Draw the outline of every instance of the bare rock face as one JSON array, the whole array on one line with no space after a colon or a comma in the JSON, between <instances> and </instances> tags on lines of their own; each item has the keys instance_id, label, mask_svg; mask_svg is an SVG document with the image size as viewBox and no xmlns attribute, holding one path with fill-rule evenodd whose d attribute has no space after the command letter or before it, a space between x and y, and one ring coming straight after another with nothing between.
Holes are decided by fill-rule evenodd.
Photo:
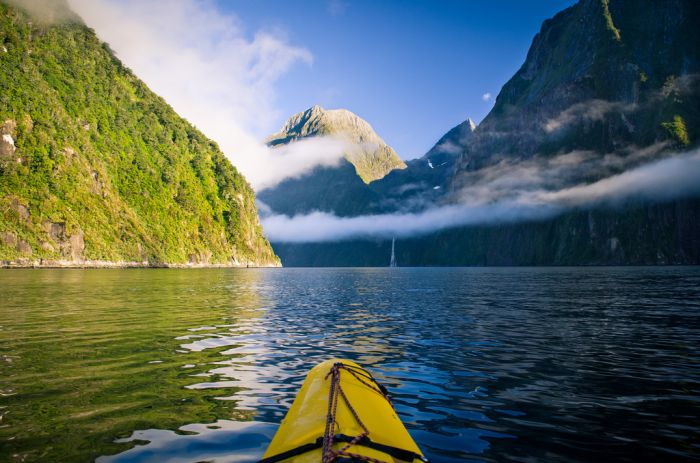
<instances>
[{"instance_id":1,"label":"bare rock face","mask_svg":"<svg viewBox=\"0 0 700 463\"><path fill-rule=\"evenodd\" d=\"M209 264L212 254L209 250L205 250L195 253L191 253L188 257L189 264L196 266L198 265L205 266Z\"/></svg>"},{"instance_id":2,"label":"bare rock face","mask_svg":"<svg viewBox=\"0 0 700 463\"><path fill-rule=\"evenodd\" d=\"M90 189L92 193L100 196L106 198L108 194L107 190L103 176L98 172L94 170L90 172L93 181Z\"/></svg>"},{"instance_id":3,"label":"bare rock face","mask_svg":"<svg viewBox=\"0 0 700 463\"><path fill-rule=\"evenodd\" d=\"M0 126L0 133L3 135L10 135L14 136L17 125L16 121L12 120L13 119L9 119L5 121L4 122L2 126Z\"/></svg>"},{"instance_id":4,"label":"bare rock face","mask_svg":"<svg viewBox=\"0 0 700 463\"><path fill-rule=\"evenodd\" d=\"M16 150L14 137L16 126L16 122L13 120L6 120L0 128L0 159L8 159L13 158Z\"/></svg>"},{"instance_id":5,"label":"bare rock face","mask_svg":"<svg viewBox=\"0 0 700 463\"><path fill-rule=\"evenodd\" d=\"M55 242L62 241L65 237L64 232L65 234L65 223L53 223L49 221L43 221L42 225L44 229Z\"/></svg>"},{"instance_id":6,"label":"bare rock face","mask_svg":"<svg viewBox=\"0 0 700 463\"><path fill-rule=\"evenodd\" d=\"M17 238L15 233L6 231L4 232L0 232L0 241L7 246L12 248L16 246L17 242Z\"/></svg>"},{"instance_id":7,"label":"bare rock face","mask_svg":"<svg viewBox=\"0 0 700 463\"><path fill-rule=\"evenodd\" d=\"M326 110L316 105L311 108L290 117L280 131L267 138L266 142L271 146L284 145L301 139L318 136L337 136L346 140L354 148L345 153L345 158L354 166L357 173L366 184L382 178L395 169L405 169L406 165L391 147L386 144L376 133L369 123L348 110L342 109Z\"/></svg>"},{"instance_id":8,"label":"bare rock face","mask_svg":"<svg viewBox=\"0 0 700 463\"><path fill-rule=\"evenodd\" d=\"M16 249L21 253L27 256L31 256L33 253L33 251L30 245L26 242L22 240L19 240L17 244Z\"/></svg>"},{"instance_id":9,"label":"bare rock face","mask_svg":"<svg viewBox=\"0 0 700 463\"><path fill-rule=\"evenodd\" d=\"M67 233L66 222L54 222L46 221L42 224L49 237L55 242L59 249L62 256L73 261L78 261L83 259L85 246L84 239L84 234L82 230L78 230L71 234ZM44 244L54 248L50 243L45 243L41 245L45 250Z\"/></svg>"},{"instance_id":10,"label":"bare rock face","mask_svg":"<svg viewBox=\"0 0 700 463\"><path fill-rule=\"evenodd\" d=\"M16 234L12 232L4 231L6 232L0 232L0 242L1 242L8 247L14 248L21 253L26 256L31 256L33 252L32 248L27 242L23 240L18 238Z\"/></svg>"},{"instance_id":11,"label":"bare rock face","mask_svg":"<svg viewBox=\"0 0 700 463\"><path fill-rule=\"evenodd\" d=\"M13 199L10 204L11 208L16 212L20 222L24 223L28 223L31 215L28 207L23 204L17 199Z\"/></svg>"},{"instance_id":12,"label":"bare rock face","mask_svg":"<svg viewBox=\"0 0 700 463\"><path fill-rule=\"evenodd\" d=\"M82 231L78 231L71 235L69 239L69 247L70 256L72 260L82 260L85 247L84 240L84 235Z\"/></svg>"}]
</instances>

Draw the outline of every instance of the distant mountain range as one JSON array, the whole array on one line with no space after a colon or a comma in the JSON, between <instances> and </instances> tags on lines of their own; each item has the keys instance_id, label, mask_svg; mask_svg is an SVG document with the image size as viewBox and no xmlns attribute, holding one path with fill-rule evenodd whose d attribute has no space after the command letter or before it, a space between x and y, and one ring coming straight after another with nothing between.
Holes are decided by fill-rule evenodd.
<instances>
[{"instance_id":1,"label":"distant mountain range","mask_svg":"<svg viewBox=\"0 0 700 463\"><path fill-rule=\"evenodd\" d=\"M182 118L120 62L103 42L60 0L44 4L45 17L31 17L21 9L0 2L0 191L0 266L156 266L171 265L276 266L280 263L261 231L252 189L215 144Z\"/></svg>"},{"instance_id":2,"label":"distant mountain range","mask_svg":"<svg viewBox=\"0 0 700 463\"><path fill-rule=\"evenodd\" d=\"M700 3L690 0L582 0L543 23L520 70L504 85L490 114L477 126L468 120L446 133L424 157L408 162L406 169L394 169L365 184L349 168L320 168L307 175L258 194L278 214L292 215L321 211L341 217L375 216L386 213L419 213L430 208L480 201L486 205L512 200L515 191L521 196L556 192L572 196L581 185L605 186L596 182L611 179L657 161L677 157L698 148L700 133L700 10ZM482 221L468 226L454 226L396 240L398 265L555 265L700 263L700 202L695 195L646 195L616 201L571 203L557 212L539 217ZM389 265L390 236L310 243L272 242L285 265ZM669 191L681 187L669 184Z\"/></svg>"}]
</instances>

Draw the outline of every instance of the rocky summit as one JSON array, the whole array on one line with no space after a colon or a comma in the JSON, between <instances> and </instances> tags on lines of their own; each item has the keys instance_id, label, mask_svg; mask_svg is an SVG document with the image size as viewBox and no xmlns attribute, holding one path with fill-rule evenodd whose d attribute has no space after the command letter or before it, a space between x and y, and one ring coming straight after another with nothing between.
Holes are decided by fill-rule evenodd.
<instances>
[{"instance_id":1,"label":"rocky summit","mask_svg":"<svg viewBox=\"0 0 700 463\"><path fill-rule=\"evenodd\" d=\"M383 141L368 122L348 110L342 109L326 110L317 105L290 117L280 131L268 137L266 141L269 146L277 146L290 143L305 138L323 136L332 136L339 137L348 143L348 149L344 154L345 159L353 165L357 174L366 184L382 178L394 169L403 169L407 167L394 150Z\"/></svg>"}]
</instances>

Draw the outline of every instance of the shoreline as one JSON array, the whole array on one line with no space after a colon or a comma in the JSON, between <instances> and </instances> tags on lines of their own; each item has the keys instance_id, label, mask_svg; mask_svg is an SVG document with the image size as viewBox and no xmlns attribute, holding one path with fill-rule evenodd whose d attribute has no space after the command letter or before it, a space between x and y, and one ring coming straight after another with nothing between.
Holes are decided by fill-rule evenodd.
<instances>
[{"instance_id":1,"label":"shoreline","mask_svg":"<svg viewBox=\"0 0 700 463\"><path fill-rule=\"evenodd\" d=\"M265 264L255 263L257 262L241 263L236 262L228 263L157 263L130 261L121 261L83 260L79 261L65 260L41 259L20 259L16 260L0 260L0 269L42 268L51 269L67 268L78 269L117 269L140 268L175 268L179 269L192 268L280 268L283 266L269 263Z\"/></svg>"}]
</instances>

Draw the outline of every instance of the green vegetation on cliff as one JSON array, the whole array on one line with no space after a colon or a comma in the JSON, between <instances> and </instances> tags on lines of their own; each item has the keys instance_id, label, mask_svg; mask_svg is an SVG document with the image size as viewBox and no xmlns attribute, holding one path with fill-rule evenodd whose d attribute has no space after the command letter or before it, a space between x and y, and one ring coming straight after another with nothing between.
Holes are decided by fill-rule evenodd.
<instances>
[{"instance_id":1,"label":"green vegetation on cliff","mask_svg":"<svg viewBox=\"0 0 700 463\"><path fill-rule=\"evenodd\" d=\"M684 147L690 145L690 140L688 134L687 128L684 119L680 116L676 114L671 122L662 123L662 127L664 127L668 132L680 145Z\"/></svg>"},{"instance_id":2,"label":"green vegetation on cliff","mask_svg":"<svg viewBox=\"0 0 700 463\"><path fill-rule=\"evenodd\" d=\"M619 29L615 25L612 18L609 8L609 0L601 0L601 8L602 8L607 30L610 31L614 39L619 42L621 39L621 35Z\"/></svg>"},{"instance_id":3,"label":"green vegetation on cliff","mask_svg":"<svg viewBox=\"0 0 700 463\"><path fill-rule=\"evenodd\" d=\"M21 10L0 3L0 192L0 259L36 261L40 259L81 261L87 260L147 262L151 264L178 264L277 265L279 261L261 232L252 189L215 144L178 115L165 101L153 93L77 18L54 24L34 20Z\"/></svg>"}]
</instances>

